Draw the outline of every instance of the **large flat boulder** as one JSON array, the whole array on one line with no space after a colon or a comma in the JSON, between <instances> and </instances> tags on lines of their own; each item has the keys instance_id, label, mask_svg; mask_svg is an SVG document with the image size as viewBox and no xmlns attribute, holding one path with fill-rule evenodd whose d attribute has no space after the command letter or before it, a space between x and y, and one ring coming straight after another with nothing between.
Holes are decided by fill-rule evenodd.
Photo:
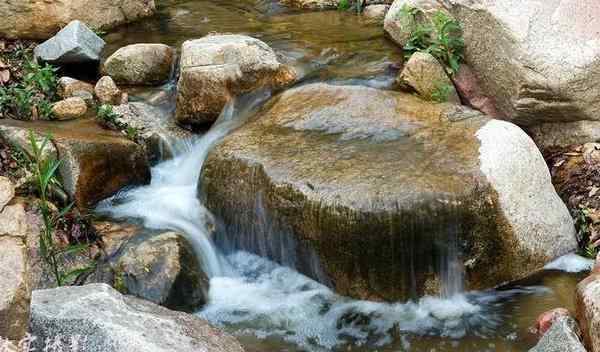
<instances>
[{"instance_id":1,"label":"large flat boulder","mask_svg":"<svg viewBox=\"0 0 600 352\"><path fill-rule=\"evenodd\" d=\"M312 84L286 91L271 101L247 124L229 135L209 154L202 172L201 194L206 204L226 225L214 238L227 238L230 243L295 267L307 275L329 284L342 294L365 298L394 300L459 288L463 271L467 289L481 289L519 278L543 267L549 260L575 249L574 226L568 211L555 192L544 160L533 142L520 128L508 122L494 120L460 105L428 103L408 94L364 87ZM287 248L283 257L281 247Z\"/></svg>"},{"instance_id":2,"label":"large flat boulder","mask_svg":"<svg viewBox=\"0 0 600 352\"><path fill-rule=\"evenodd\" d=\"M296 79L296 71L280 62L275 52L265 43L257 39L242 35L210 35L200 39L185 41L182 46L180 66L181 70L177 91L176 118L179 123L185 125L201 125L209 124L215 121L226 104L236 96L263 88L270 89L277 89L289 84Z\"/></svg>"},{"instance_id":3,"label":"large flat boulder","mask_svg":"<svg viewBox=\"0 0 600 352\"><path fill-rule=\"evenodd\" d=\"M127 139L119 133L101 128L93 119L82 119L62 122L49 122L45 121L27 122L12 120L4 120L0 122L0 136L10 143L26 150L30 149L27 137L30 129L36 134L38 141L48 134L52 136L53 143L47 145L47 155L61 160L59 175L65 190L80 208L84 209L92 206L97 202L112 195L125 186L140 185L149 182L150 174L148 161L146 157L145 148Z\"/></svg>"},{"instance_id":4,"label":"large flat boulder","mask_svg":"<svg viewBox=\"0 0 600 352\"><path fill-rule=\"evenodd\" d=\"M600 120L600 87L597 83L600 79L600 2L593 0L559 0L537 1L501 0L450 0L448 9L462 25L464 33L466 61L475 71L482 82L487 95L495 98L499 110L512 121L520 125L533 125L546 122L569 122L581 120ZM427 7L433 3L432 7L439 7L441 2L429 0L396 0L386 16L386 30L400 45L404 45L406 26L402 26L401 8L405 4Z\"/></svg>"},{"instance_id":5,"label":"large flat boulder","mask_svg":"<svg viewBox=\"0 0 600 352\"><path fill-rule=\"evenodd\" d=\"M34 347L41 350L46 339L60 337L69 338L79 336L79 347L86 352L195 352L199 351L214 352L244 352L242 348L235 338L210 326L207 322L193 315L171 311L152 303L128 296L123 296L105 284L92 284L79 287L66 287L54 289L34 291L32 296L30 330L31 334L37 337Z\"/></svg>"},{"instance_id":6,"label":"large flat boulder","mask_svg":"<svg viewBox=\"0 0 600 352\"><path fill-rule=\"evenodd\" d=\"M107 29L145 17L153 15L156 11L154 0L65 0L61 1L0 1L0 18L4 19L0 23L0 37L13 38L42 39L50 38L63 27L73 20L79 20L96 29Z\"/></svg>"}]
</instances>

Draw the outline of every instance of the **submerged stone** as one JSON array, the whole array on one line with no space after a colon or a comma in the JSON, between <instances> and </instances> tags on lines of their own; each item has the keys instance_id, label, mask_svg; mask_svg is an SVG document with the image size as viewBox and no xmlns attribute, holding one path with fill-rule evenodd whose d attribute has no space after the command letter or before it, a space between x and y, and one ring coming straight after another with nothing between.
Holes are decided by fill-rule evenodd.
<instances>
[{"instance_id":1,"label":"submerged stone","mask_svg":"<svg viewBox=\"0 0 600 352\"><path fill-rule=\"evenodd\" d=\"M547 166L533 142L521 129L511 123L494 120L468 108L449 104L431 104L407 94L363 87L312 84L286 91L272 100L247 124L226 137L209 155L202 172L201 193L207 207L223 220L224 227L214 238L277 260L335 288L341 294L364 298L394 300L430 293L450 293L460 290L463 275L467 289L487 288L525 276L553 259L576 248L572 218L552 187Z\"/></svg>"}]
</instances>

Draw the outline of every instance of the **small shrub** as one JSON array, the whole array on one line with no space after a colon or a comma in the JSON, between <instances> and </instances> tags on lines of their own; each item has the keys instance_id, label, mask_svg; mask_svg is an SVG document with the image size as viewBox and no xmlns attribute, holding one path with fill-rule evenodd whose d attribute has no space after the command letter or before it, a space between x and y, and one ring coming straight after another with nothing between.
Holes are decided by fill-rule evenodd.
<instances>
[{"instance_id":1,"label":"small shrub","mask_svg":"<svg viewBox=\"0 0 600 352\"><path fill-rule=\"evenodd\" d=\"M400 20L403 28L411 29L409 39L403 49L407 58L416 52L425 52L430 54L447 67L450 73L456 73L464 57L464 41L462 37L462 28L459 22L443 11L438 10L430 20L420 9L407 5L404 5L400 12Z\"/></svg>"},{"instance_id":2,"label":"small shrub","mask_svg":"<svg viewBox=\"0 0 600 352\"><path fill-rule=\"evenodd\" d=\"M577 230L577 239L580 250L579 249L579 254L585 257L594 259L598 254L600 249L593 245L592 241L593 235L593 219L591 218L589 209L583 207L575 210L575 226Z\"/></svg>"}]
</instances>

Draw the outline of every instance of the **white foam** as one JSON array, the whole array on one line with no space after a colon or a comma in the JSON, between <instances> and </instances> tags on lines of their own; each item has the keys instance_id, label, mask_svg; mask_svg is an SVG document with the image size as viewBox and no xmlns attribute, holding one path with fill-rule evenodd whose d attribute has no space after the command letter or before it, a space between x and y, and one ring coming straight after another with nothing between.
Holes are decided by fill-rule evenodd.
<instances>
[{"instance_id":1,"label":"white foam","mask_svg":"<svg viewBox=\"0 0 600 352\"><path fill-rule=\"evenodd\" d=\"M311 351L329 350L347 345L364 345L378 347L391 343L396 335L431 335L458 339L472 333L483 336L495 334L504 320L499 302L520 293L548 292L540 288L481 292L454 296L448 299L425 297L416 302L398 303L385 303L355 300L337 295L328 288L304 276L293 270L252 254L240 251L226 257L236 274L228 277L211 278L208 304L198 314L216 325L232 328L240 334L252 334L259 338L277 337Z\"/></svg>"},{"instance_id":2,"label":"white foam","mask_svg":"<svg viewBox=\"0 0 600 352\"><path fill-rule=\"evenodd\" d=\"M571 253L558 258L544 266L544 269L549 270L559 270L571 273L575 273L579 272L588 271L592 269L594 265L594 260L582 257L574 253Z\"/></svg>"}]
</instances>

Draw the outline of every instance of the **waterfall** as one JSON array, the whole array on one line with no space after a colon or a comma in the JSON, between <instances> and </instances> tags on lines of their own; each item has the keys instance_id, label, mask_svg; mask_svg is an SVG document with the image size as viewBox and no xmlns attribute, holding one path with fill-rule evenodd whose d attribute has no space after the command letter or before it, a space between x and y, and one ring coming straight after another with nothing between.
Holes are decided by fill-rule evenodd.
<instances>
[{"instance_id":1,"label":"waterfall","mask_svg":"<svg viewBox=\"0 0 600 352\"><path fill-rule=\"evenodd\" d=\"M269 91L260 91L234 100L227 104L211 129L205 134L193 140L171 141L177 147L171 148L180 153L171 159L160 163L151 169L151 181L149 185L121 192L115 196L100 203L96 210L117 219L137 218L142 220L145 226L152 229L165 229L178 231L185 235L194 248L208 277L222 276L227 271L227 263L217 251L210 237L210 228L214 228L212 216L197 198L198 184L203 163L212 147L232 130L238 127L250 116L252 111L270 96Z\"/></svg>"}]
</instances>

